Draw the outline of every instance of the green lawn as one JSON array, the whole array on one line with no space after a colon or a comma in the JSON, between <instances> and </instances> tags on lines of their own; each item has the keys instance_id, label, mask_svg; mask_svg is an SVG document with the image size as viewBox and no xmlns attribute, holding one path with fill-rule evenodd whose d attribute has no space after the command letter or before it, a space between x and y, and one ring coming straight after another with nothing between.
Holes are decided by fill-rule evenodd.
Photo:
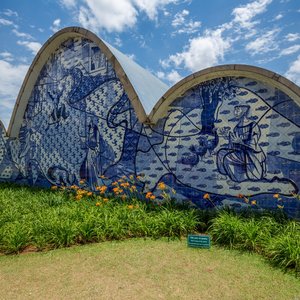
<instances>
[{"instance_id":1,"label":"green lawn","mask_svg":"<svg viewBox=\"0 0 300 300\"><path fill-rule=\"evenodd\" d=\"M294 276L272 267L259 255L231 250L226 250L214 246L209 250L203 250L187 248L185 240L179 241L132 239L119 242L107 242L82 246L77 246L45 252L29 253L13 256L0 256L0 281L1 299L231 299L245 300L250 299L289 299L293 300L300 299L300 280Z\"/></svg>"}]
</instances>

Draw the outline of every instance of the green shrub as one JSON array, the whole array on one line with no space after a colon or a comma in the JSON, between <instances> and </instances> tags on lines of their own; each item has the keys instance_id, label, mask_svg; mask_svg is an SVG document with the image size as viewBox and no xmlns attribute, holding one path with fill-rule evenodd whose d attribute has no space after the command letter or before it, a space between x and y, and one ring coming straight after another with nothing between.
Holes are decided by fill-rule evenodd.
<instances>
[{"instance_id":1,"label":"green shrub","mask_svg":"<svg viewBox=\"0 0 300 300\"><path fill-rule=\"evenodd\" d=\"M213 220L212 224L209 228L209 232L211 235L213 240L217 243L221 245L228 246L231 248L235 248L239 240L239 235L241 234L242 220L232 213L225 211L221 211L217 217Z\"/></svg>"},{"instance_id":2,"label":"green shrub","mask_svg":"<svg viewBox=\"0 0 300 300\"><path fill-rule=\"evenodd\" d=\"M195 210L188 209L171 203L161 206L130 199L124 201L118 198L111 198L107 201L99 203L97 197L82 197L81 201L76 201L74 196L65 192L23 187L15 187L11 185L0 185L0 250L11 253L22 251L26 246L35 245L39 250L52 248L65 247L76 244L109 240L117 240L135 237L148 237L157 238L161 237L178 238L190 232L196 231L197 221Z\"/></svg>"},{"instance_id":3,"label":"green shrub","mask_svg":"<svg viewBox=\"0 0 300 300\"><path fill-rule=\"evenodd\" d=\"M292 221L287 224L287 225L282 231L282 232L275 236L271 238L265 246L265 255L270 259L273 264L281 267L285 269L294 269L298 273L300 273L300 226L298 222Z\"/></svg>"},{"instance_id":4,"label":"green shrub","mask_svg":"<svg viewBox=\"0 0 300 300\"><path fill-rule=\"evenodd\" d=\"M209 231L214 241L218 244L241 250L246 250L261 253L271 261L275 265L285 269L292 269L299 273L300 271L300 224L296 221L288 221L280 219L278 223L271 214L262 216L260 219L253 215L247 217L239 215L226 211L222 211L212 222Z\"/></svg>"},{"instance_id":5,"label":"green shrub","mask_svg":"<svg viewBox=\"0 0 300 300\"><path fill-rule=\"evenodd\" d=\"M150 201L140 201L129 197L125 199L115 196L105 200L95 195L88 197L84 195L80 197L80 201L75 201L76 192L53 191L35 188L19 187L8 184L0 184L0 251L7 253L18 253L28 246L35 245L39 250L52 248L65 247L80 243L99 242L109 240L118 240L135 237L148 237L155 238L166 237L172 239L181 237L193 232L204 232L208 228L214 243L236 249L259 252L270 259L272 263L285 269L293 269L300 273L300 227L299 222L289 221L284 213L280 210L273 212L246 210L238 214L228 209L220 210L213 209L207 210L196 210L185 204L178 205L170 199L160 206Z\"/></svg>"},{"instance_id":6,"label":"green shrub","mask_svg":"<svg viewBox=\"0 0 300 300\"><path fill-rule=\"evenodd\" d=\"M27 246L30 241L31 237L30 228L26 223L22 223L17 221L10 223L8 223L1 228L1 250L7 253L17 253L21 251Z\"/></svg>"}]
</instances>

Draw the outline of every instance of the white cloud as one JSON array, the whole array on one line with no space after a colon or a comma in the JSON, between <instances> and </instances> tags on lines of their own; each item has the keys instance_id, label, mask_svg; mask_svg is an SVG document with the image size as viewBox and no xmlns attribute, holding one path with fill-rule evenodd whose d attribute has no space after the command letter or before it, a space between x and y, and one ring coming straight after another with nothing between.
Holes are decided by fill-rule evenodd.
<instances>
[{"instance_id":1,"label":"white cloud","mask_svg":"<svg viewBox=\"0 0 300 300\"><path fill-rule=\"evenodd\" d=\"M278 49L278 43L275 38L276 36L280 31L279 29L274 29L269 31L268 31L253 41L249 42L246 46L246 49L252 56L258 54L263 54L268 52L273 51Z\"/></svg>"},{"instance_id":2,"label":"white cloud","mask_svg":"<svg viewBox=\"0 0 300 300\"><path fill-rule=\"evenodd\" d=\"M295 53L300 50L300 45L298 44L299 45L295 45L282 50L280 53L280 56L289 55Z\"/></svg>"},{"instance_id":3,"label":"white cloud","mask_svg":"<svg viewBox=\"0 0 300 300\"><path fill-rule=\"evenodd\" d=\"M154 20L157 18L158 10L161 9L162 9L167 5L171 3L176 3L179 1L177 0L132 0L131 2L136 4L137 8L140 10L145 12L149 18L149 19Z\"/></svg>"},{"instance_id":4,"label":"white cloud","mask_svg":"<svg viewBox=\"0 0 300 300\"><path fill-rule=\"evenodd\" d=\"M29 39L33 39L33 38L30 34L22 32L17 31L19 30L13 29L12 32L18 37Z\"/></svg>"},{"instance_id":5,"label":"white cloud","mask_svg":"<svg viewBox=\"0 0 300 300\"><path fill-rule=\"evenodd\" d=\"M102 29L105 29L110 32L114 31L119 32L123 31L126 27L130 28L133 27L137 20L137 11L130 1L126 0L84 0L87 6L81 6L79 10L79 14L78 18L80 23L85 27L97 32Z\"/></svg>"},{"instance_id":6,"label":"white cloud","mask_svg":"<svg viewBox=\"0 0 300 300\"><path fill-rule=\"evenodd\" d=\"M177 3L179 0L104 0L82 0L81 2L74 0L60 0L60 3L65 7L73 11L77 21L84 27L96 32L102 30L106 30L109 32L121 32L128 28L132 28L136 24L139 13L144 12L150 20L156 20L158 12L160 9L164 10L165 5L172 3Z\"/></svg>"},{"instance_id":7,"label":"white cloud","mask_svg":"<svg viewBox=\"0 0 300 300\"><path fill-rule=\"evenodd\" d=\"M176 33L181 34L181 33L190 34L197 32L201 26L201 22L199 21L189 21L189 22L185 24L185 26L177 30Z\"/></svg>"},{"instance_id":8,"label":"white cloud","mask_svg":"<svg viewBox=\"0 0 300 300\"><path fill-rule=\"evenodd\" d=\"M297 40L300 39L300 34L298 33L289 33L288 35L287 33L286 39L287 41L292 42Z\"/></svg>"},{"instance_id":9,"label":"white cloud","mask_svg":"<svg viewBox=\"0 0 300 300\"><path fill-rule=\"evenodd\" d=\"M234 17L233 22L237 23L242 27L240 28L250 29L259 22L257 21L252 20L259 14L265 12L268 5L271 4L272 0L257 0L242 6L238 7L233 10L232 14Z\"/></svg>"},{"instance_id":10,"label":"white cloud","mask_svg":"<svg viewBox=\"0 0 300 300\"><path fill-rule=\"evenodd\" d=\"M11 21L6 19L0 18L0 25L9 26L15 24Z\"/></svg>"},{"instance_id":11,"label":"white cloud","mask_svg":"<svg viewBox=\"0 0 300 300\"><path fill-rule=\"evenodd\" d=\"M4 15L9 16L14 16L18 17L18 13L15 11L10 10L12 9L5 9L3 12Z\"/></svg>"},{"instance_id":12,"label":"white cloud","mask_svg":"<svg viewBox=\"0 0 300 300\"><path fill-rule=\"evenodd\" d=\"M117 37L116 37L114 41L114 45L116 45L118 47L122 47L123 44L121 38Z\"/></svg>"},{"instance_id":13,"label":"white cloud","mask_svg":"<svg viewBox=\"0 0 300 300\"><path fill-rule=\"evenodd\" d=\"M76 7L76 0L60 0L60 3L64 6L69 9Z\"/></svg>"},{"instance_id":14,"label":"white cloud","mask_svg":"<svg viewBox=\"0 0 300 300\"><path fill-rule=\"evenodd\" d=\"M135 60L136 58L135 54L127 54L125 55L131 59L131 60Z\"/></svg>"},{"instance_id":15,"label":"white cloud","mask_svg":"<svg viewBox=\"0 0 300 300\"><path fill-rule=\"evenodd\" d=\"M283 15L282 14L278 14L274 19L275 20L279 20L283 18Z\"/></svg>"},{"instance_id":16,"label":"white cloud","mask_svg":"<svg viewBox=\"0 0 300 300\"><path fill-rule=\"evenodd\" d=\"M158 71L156 74L157 77L162 80L167 81L173 85L182 79L182 77L176 70L172 70L168 73L162 72L163 71Z\"/></svg>"},{"instance_id":17,"label":"white cloud","mask_svg":"<svg viewBox=\"0 0 300 300\"><path fill-rule=\"evenodd\" d=\"M160 59L159 61L159 65L160 64L162 68L166 69L170 67L170 63L169 59L163 59L165 60Z\"/></svg>"},{"instance_id":18,"label":"white cloud","mask_svg":"<svg viewBox=\"0 0 300 300\"><path fill-rule=\"evenodd\" d=\"M175 15L173 20L172 21L171 25L175 28L177 28L177 30L171 34L174 36L176 34L182 34L180 33L191 34L197 32L201 26L201 22L199 21L193 21L191 20L187 21L186 18L189 14L189 11L185 9L180 12L176 14Z\"/></svg>"},{"instance_id":19,"label":"white cloud","mask_svg":"<svg viewBox=\"0 0 300 300\"><path fill-rule=\"evenodd\" d=\"M170 66L171 64L177 67L182 66L191 71L195 71L212 66L218 63L223 59L225 52L229 49L231 44L229 40L222 37L223 30L219 28L219 29L213 31L207 30L203 36L195 37L197 38L190 39L189 44L183 52L178 53L169 56L168 60L161 61L161 65L164 67Z\"/></svg>"},{"instance_id":20,"label":"white cloud","mask_svg":"<svg viewBox=\"0 0 300 300\"><path fill-rule=\"evenodd\" d=\"M52 26L50 26L50 28L53 32L57 32L60 28L61 24L61 20L59 19L55 19L53 22Z\"/></svg>"},{"instance_id":21,"label":"white cloud","mask_svg":"<svg viewBox=\"0 0 300 300\"><path fill-rule=\"evenodd\" d=\"M42 46L39 42L22 41L17 41L17 44L20 45L24 46L29 50L31 51L33 55L34 55L39 51Z\"/></svg>"},{"instance_id":22,"label":"white cloud","mask_svg":"<svg viewBox=\"0 0 300 300\"><path fill-rule=\"evenodd\" d=\"M182 12L176 13L173 20L172 21L172 25L173 27L177 27L183 25L185 22L185 17L189 15L189 11L185 9Z\"/></svg>"},{"instance_id":23,"label":"white cloud","mask_svg":"<svg viewBox=\"0 0 300 300\"><path fill-rule=\"evenodd\" d=\"M260 29L256 26L261 21L256 17L265 12L267 8L272 2L272 0L254 0L244 5L237 7L232 10L232 20L219 26L215 29L208 29L200 36L190 39L188 43L183 49L183 51L171 55L166 59L158 61L164 70L174 67L182 67L191 71L195 71L218 64L224 59L224 55L233 49L233 45L242 40L247 40L257 34ZM250 51L252 55L259 53L265 53L279 48L274 39L280 30L278 29L273 29L261 35L247 45L246 50ZM188 23L186 19L188 15L188 11L186 10L176 14L172 22L172 26L176 29L176 33L182 33L178 29L188 31L187 25ZM202 23L197 24L198 28ZM179 28L181 25L186 27ZM196 30L194 27L190 30Z\"/></svg>"},{"instance_id":24,"label":"white cloud","mask_svg":"<svg viewBox=\"0 0 300 300\"><path fill-rule=\"evenodd\" d=\"M295 61L291 64L288 70L285 74L285 76L297 84L300 85L300 54Z\"/></svg>"},{"instance_id":25,"label":"white cloud","mask_svg":"<svg viewBox=\"0 0 300 300\"><path fill-rule=\"evenodd\" d=\"M5 51L6 52L1 52L0 55L2 58L4 60L8 62L15 60L13 59L13 55L9 52Z\"/></svg>"},{"instance_id":26,"label":"white cloud","mask_svg":"<svg viewBox=\"0 0 300 300\"><path fill-rule=\"evenodd\" d=\"M5 125L7 127L19 90L20 87L25 77L27 71L29 67L29 65L22 64L18 65L14 65L4 60L0 60L0 119Z\"/></svg>"}]
</instances>

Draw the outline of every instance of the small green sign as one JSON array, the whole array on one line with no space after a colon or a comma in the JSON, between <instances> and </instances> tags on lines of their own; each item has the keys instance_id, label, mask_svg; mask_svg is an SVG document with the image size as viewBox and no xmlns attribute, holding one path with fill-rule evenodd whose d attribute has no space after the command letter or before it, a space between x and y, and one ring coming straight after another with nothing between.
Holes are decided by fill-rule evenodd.
<instances>
[{"instance_id":1,"label":"small green sign","mask_svg":"<svg viewBox=\"0 0 300 300\"><path fill-rule=\"evenodd\" d=\"M188 235L187 242L189 247L200 248L204 248L209 249L211 245L210 238L210 236L206 235L190 235L192 234Z\"/></svg>"}]
</instances>

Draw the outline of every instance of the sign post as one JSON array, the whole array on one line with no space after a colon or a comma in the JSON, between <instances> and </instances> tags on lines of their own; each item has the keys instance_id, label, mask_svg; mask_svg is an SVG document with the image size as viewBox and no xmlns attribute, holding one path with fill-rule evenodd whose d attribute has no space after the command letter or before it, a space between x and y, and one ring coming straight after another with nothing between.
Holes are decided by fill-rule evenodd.
<instances>
[{"instance_id":1,"label":"sign post","mask_svg":"<svg viewBox=\"0 0 300 300\"><path fill-rule=\"evenodd\" d=\"M188 247L198 248L202 248L209 249L211 245L210 236L208 235L199 235L201 234L195 235L189 234L187 238L187 241Z\"/></svg>"}]
</instances>

